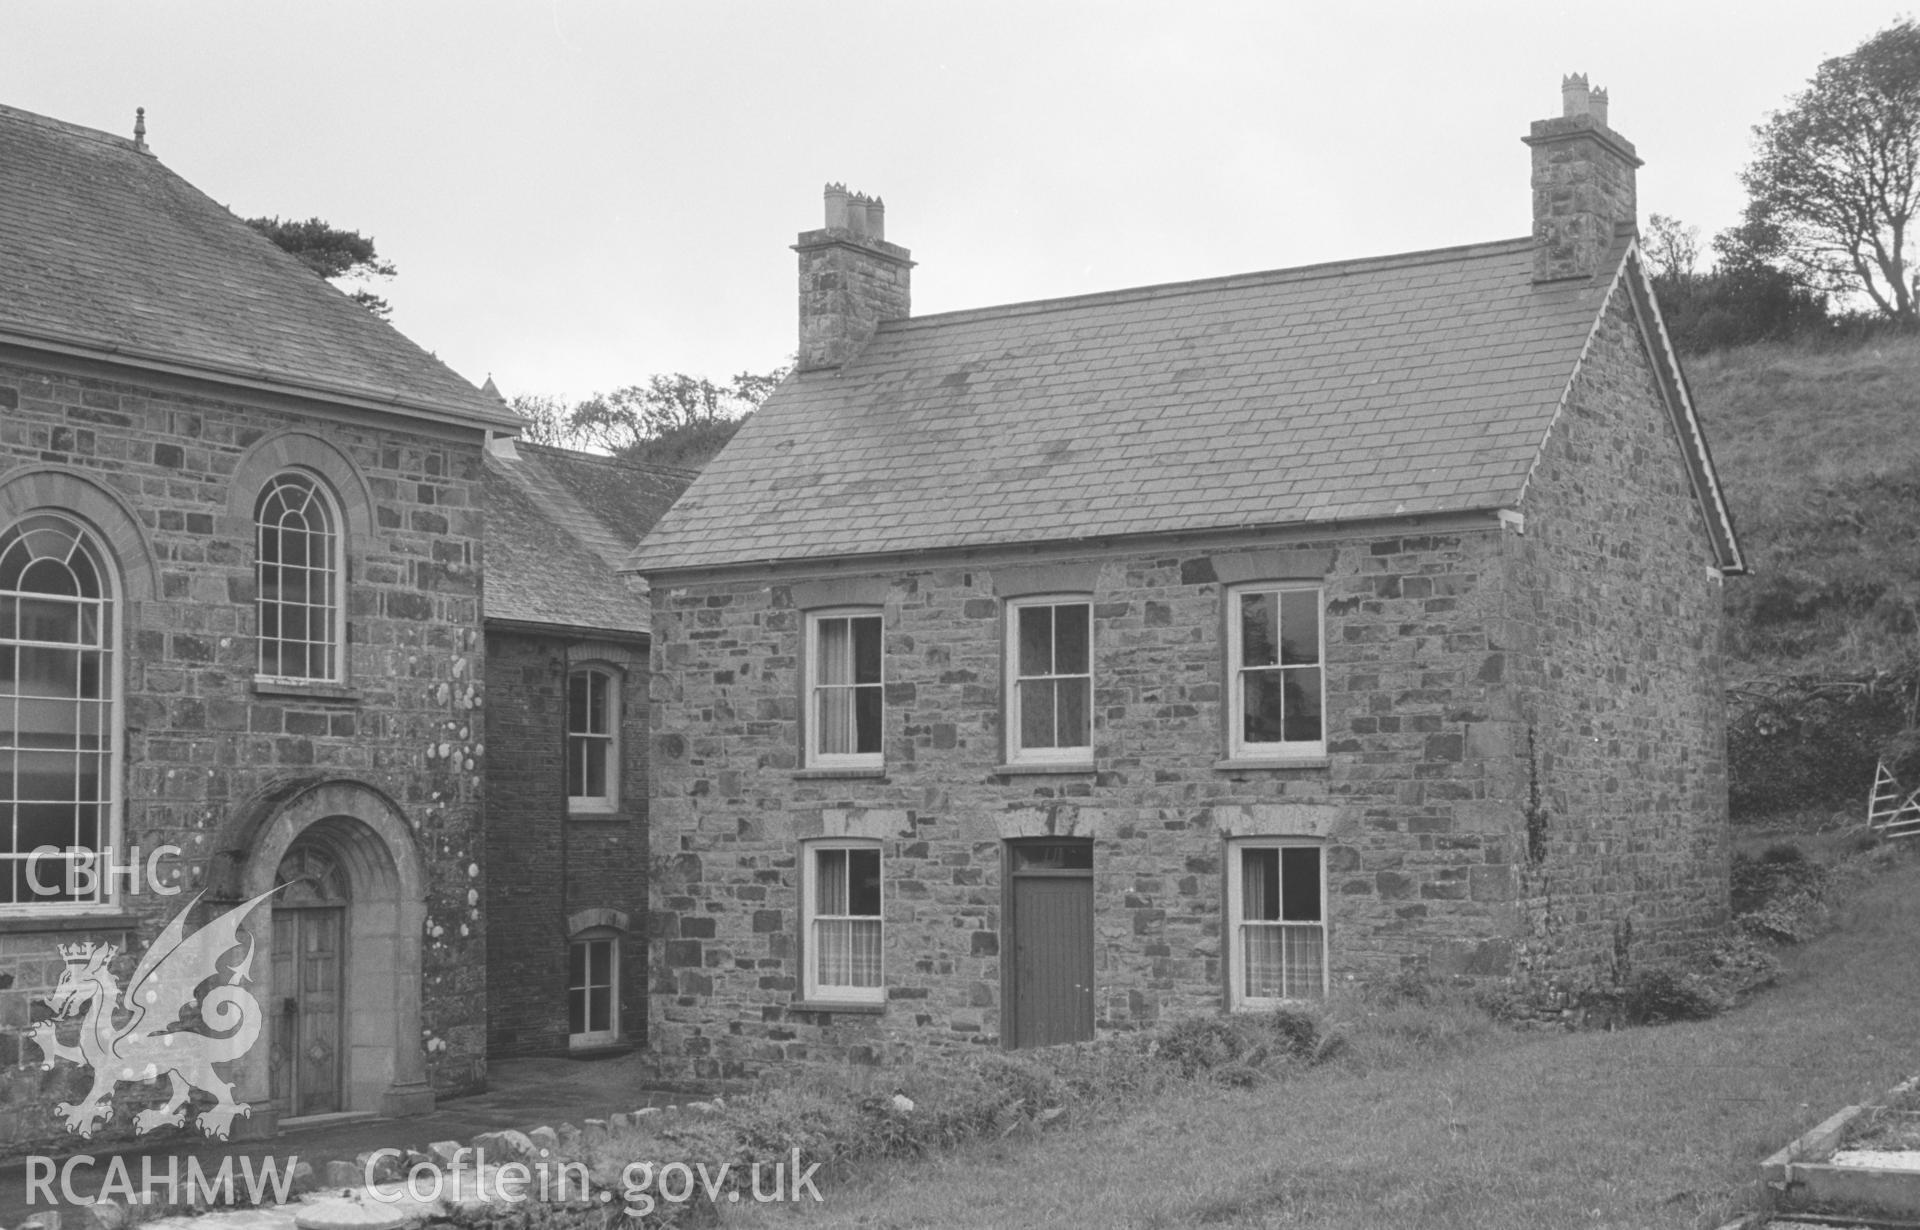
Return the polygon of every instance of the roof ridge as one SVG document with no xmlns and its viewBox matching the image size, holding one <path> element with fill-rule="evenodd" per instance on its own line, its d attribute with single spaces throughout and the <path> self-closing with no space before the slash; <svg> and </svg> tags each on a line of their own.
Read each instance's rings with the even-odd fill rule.
<svg viewBox="0 0 1920 1230">
<path fill-rule="evenodd" d="M 1485 254 L 1530 248 L 1533 242 L 1531 235 L 1518 238 L 1305 265 L 1124 288 L 1059 297 L 1022 301 L 884 321 L 879 328 L 894 331 L 973 320 L 991 319 L 1103 304 L 1169 297 L 1231 287 L 1315 280 L 1366 270 L 1442 263 L 1469 254 Z"/>
<path fill-rule="evenodd" d="M 122 137 L 107 131 L 83 126 L 5 104 L 0 103 L 0 117 L 19 120 L 32 124 L 119 147 L 129 152 L 147 153 L 130 138 Z"/>
<path fill-rule="evenodd" d="M 612 468 L 659 473 L 670 476 L 697 476 L 701 471 L 684 467 L 678 467 L 657 463 L 636 461 L 607 454 L 599 454 L 560 446 L 515 439 L 515 449 L 549 454 L 570 460 L 594 462 Z"/>
</svg>

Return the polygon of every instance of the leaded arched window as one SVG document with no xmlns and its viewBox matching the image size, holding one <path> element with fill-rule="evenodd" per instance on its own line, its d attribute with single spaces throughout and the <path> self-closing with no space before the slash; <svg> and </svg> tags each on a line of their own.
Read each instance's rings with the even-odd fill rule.
<svg viewBox="0 0 1920 1230">
<path fill-rule="evenodd" d="M 100 904 L 109 898 L 103 877 L 96 874 L 100 851 L 111 849 L 116 827 L 118 750 L 115 579 L 104 553 L 81 525 L 56 513 L 35 513 L 0 531 L 0 844 L 6 874 L 0 877 L 0 905 Z"/>
<path fill-rule="evenodd" d="M 339 513 L 322 485 L 306 473 L 288 472 L 276 476 L 265 485 L 256 505 L 259 674 L 269 678 L 332 681 L 341 679 L 341 580 L 343 569 Z"/>
</svg>

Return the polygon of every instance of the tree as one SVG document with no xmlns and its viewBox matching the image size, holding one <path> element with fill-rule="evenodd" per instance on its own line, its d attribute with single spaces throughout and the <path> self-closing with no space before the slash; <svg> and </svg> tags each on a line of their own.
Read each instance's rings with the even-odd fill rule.
<svg viewBox="0 0 1920 1230">
<path fill-rule="evenodd" d="M 520 437 L 530 443 L 589 449 L 647 463 L 699 468 L 719 452 L 790 370 L 784 366 L 766 374 L 741 372 L 724 385 L 682 373 L 653 375 L 645 382 L 594 395 L 574 405 L 543 395 L 520 395 L 509 404 L 529 422 Z"/>
<path fill-rule="evenodd" d="M 390 279 L 398 273 L 395 265 L 378 257 L 373 238 L 332 226 L 318 217 L 300 221 L 275 217 L 247 218 L 246 224 L 328 281 L 371 278 Z M 361 286 L 348 292 L 351 298 L 384 320 L 392 309 L 386 299 Z"/>
<path fill-rule="evenodd" d="M 1798 285 L 1789 274 L 1756 260 L 1725 233 L 1715 238 L 1716 266 L 1701 273 L 1698 229 L 1667 215 L 1653 213 L 1641 238 L 1641 247 L 1668 332 L 1676 347 L 1685 354 L 1825 332 L 1830 325 L 1824 298 Z"/>
<path fill-rule="evenodd" d="M 571 407 L 561 400 L 551 396 L 521 394 L 510 399 L 509 407 L 526 420 L 528 425 L 518 434 L 521 440 L 534 444 L 564 447 L 569 443 L 571 436 L 569 421 Z"/>
<path fill-rule="evenodd" d="M 1653 213 L 1649 215 L 1646 232 L 1641 238 L 1641 247 L 1650 267 L 1653 280 L 1665 289 L 1683 290 L 1691 286 L 1696 277 L 1696 267 L 1699 255 L 1697 227 L 1689 226 L 1668 215 Z"/>
<path fill-rule="evenodd" d="M 1805 90 L 1754 130 L 1756 157 L 1741 176 L 1750 197 L 1742 223 L 1729 235 L 1726 250 L 1741 264 L 1761 264 L 1780 269 L 1813 292 L 1864 293 L 1884 317 L 1913 324 L 1917 312 L 1907 256 L 1908 232 L 1920 200 L 1920 29 L 1908 18 L 1873 36 L 1852 52 L 1823 62 Z"/>
</svg>

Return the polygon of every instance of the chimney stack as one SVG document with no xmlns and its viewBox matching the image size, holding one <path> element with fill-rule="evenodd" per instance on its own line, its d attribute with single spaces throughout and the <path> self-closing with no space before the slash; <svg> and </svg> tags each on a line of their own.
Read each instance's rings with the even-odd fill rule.
<svg viewBox="0 0 1920 1230">
<path fill-rule="evenodd" d="M 1563 115 L 1533 122 L 1524 142 L 1532 148 L 1534 282 L 1592 277 L 1601 271 L 1619 225 L 1637 229 L 1636 170 L 1642 164 L 1631 143 L 1607 127 L 1608 101 L 1606 89 L 1590 88 L 1585 74 L 1573 74 L 1562 79 Z"/>
<path fill-rule="evenodd" d="M 908 250 L 884 240 L 884 203 L 878 198 L 850 192 L 842 184 L 828 184 L 824 191 L 824 228 L 801 233 L 793 249 L 799 254 L 799 344 L 797 370 L 806 371 L 840 367 L 856 356 L 884 320 L 907 318 L 910 313 L 910 271 L 913 266 Z"/>
</svg>

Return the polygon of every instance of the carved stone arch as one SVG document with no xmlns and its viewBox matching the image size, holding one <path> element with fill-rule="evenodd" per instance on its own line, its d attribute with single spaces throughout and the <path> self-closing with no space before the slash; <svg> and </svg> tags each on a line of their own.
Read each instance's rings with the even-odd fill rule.
<svg viewBox="0 0 1920 1230">
<path fill-rule="evenodd" d="M 288 429 L 270 434 L 255 442 L 242 456 L 232 476 L 222 532 L 239 541 L 252 541 L 255 505 L 265 484 L 275 475 L 293 469 L 313 474 L 322 480 L 343 514 L 345 539 L 353 555 L 370 547 L 377 526 L 371 489 L 360 469 L 338 446 L 312 432 Z"/>
<path fill-rule="evenodd" d="M 275 783 L 236 810 L 223 833 L 209 878 L 214 893 L 246 899 L 271 889 L 284 861 L 297 844 L 318 847 L 343 870 L 346 881 L 345 1033 L 342 1109 L 393 1115 L 417 1113 L 432 1108 L 421 1031 L 421 963 L 428 890 L 425 862 L 403 809 L 377 788 L 353 779 L 314 776 Z M 270 1103 L 269 1048 L 257 1045 L 235 1065 L 240 1098 L 262 1109 Z M 272 989 L 267 1005 L 278 1007 L 282 992 Z"/>
<path fill-rule="evenodd" d="M 0 474 L 0 530 L 32 512 L 43 511 L 69 516 L 91 530 L 111 558 L 121 588 L 116 597 L 137 603 L 158 597 L 158 566 L 143 525 L 125 499 L 87 474 L 62 466 L 47 464 L 18 467 Z M 135 626 L 130 617 L 125 626 Z"/>
</svg>

